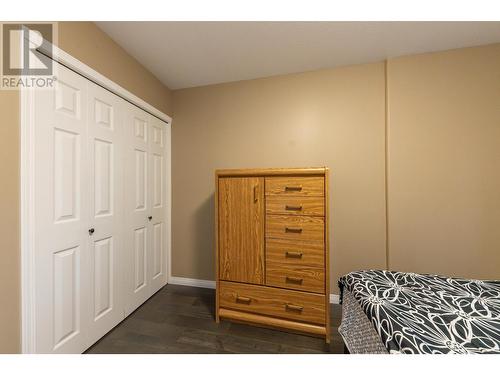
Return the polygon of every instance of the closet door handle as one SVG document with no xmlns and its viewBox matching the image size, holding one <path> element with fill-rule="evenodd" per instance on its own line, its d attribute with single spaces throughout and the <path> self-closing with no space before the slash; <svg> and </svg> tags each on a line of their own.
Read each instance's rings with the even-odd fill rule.
<svg viewBox="0 0 500 375">
<path fill-rule="evenodd" d="M 152 216 L 148 216 L 148 220 L 151 221 L 152 220 Z"/>
<path fill-rule="evenodd" d="M 286 257 L 291 258 L 302 258 L 303 254 L 303 253 L 300 252 L 286 251 Z"/>
<path fill-rule="evenodd" d="M 297 284 L 302 284 L 303 280 L 302 278 L 286 276 L 286 282 Z"/>
<path fill-rule="evenodd" d="M 90 228 L 88 231 L 89 235 L 94 235 L 92 234 L 96 231 L 95 230 L 94 228 Z"/>
<path fill-rule="evenodd" d="M 258 185 L 255 185 L 253 188 L 253 195 L 254 203 L 258 202 L 258 195 L 257 193 Z"/>
<path fill-rule="evenodd" d="M 251 298 L 239 296 L 236 297 L 236 302 L 239 303 L 250 304 L 251 300 Z"/>
<path fill-rule="evenodd" d="M 300 233 L 302 233 L 302 228 L 286 227 L 285 228 L 285 232 Z"/>
<path fill-rule="evenodd" d="M 302 211 L 302 207 L 303 208 L 301 205 L 299 206 L 286 205 L 285 208 L 286 210 L 291 211 Z"/>
<path fill-rule="evenodd" d="M 286 309 L 298 312 L 302 312 L 303 310 L 303 306 L 296 305 L 290 304 L 287 303 L 285 306 Z"/>
</svg>

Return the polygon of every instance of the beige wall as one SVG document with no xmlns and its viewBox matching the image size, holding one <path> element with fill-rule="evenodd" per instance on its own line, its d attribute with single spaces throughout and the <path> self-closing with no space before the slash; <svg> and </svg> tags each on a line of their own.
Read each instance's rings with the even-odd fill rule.
<svg viewBox="0 0 500 375">
<path fill-rule="evenodd" d="M 0 353 L 20 352 L 20 272 L 19 215 L 19 94 L 14 91 L 0 91 L 0 112 L 2 116 L 2 123 L 0 129 L 0 174 L 1 178 L 0 211 L 0 305 Z M 171 94 L 170 90 L 164 86 L 148 71 L 91 22 L 61 22 L 59 26 L 59 47 L 114 81 L 165 113 L 171 115 L 172 111 Z"/>
<path fill-rule="evenodd" d="M 172 104 L 171 91 L 164 85 L 150 72 L 137 61 L 92 22 L 58 22 L 58 37 L 59 47 L 76 58 L 82 61 L 105 76 L 155 107 L 162 112 L 170 115 L 172 111 Z"/>
<path fill-rule="evenodd" d="M 20 349 L 20 262 L 19 239 L 19 108 L 19 100 L 17 91 L 6 91 L 0 90 L 0 112 L 2 116 L 0 127 L 0 174 L 1 178 L 0 201 L 0 326 L 0 353 L 17 353 Z"/>
<path fill-rule="evenodd" d="M 408 271 L 437 273 L 474 278 L 500 278 L 500 53 L 500 44 L 392 59 L 387 64 L 387 112 L 385 108 L 385 76 L 383 63 L 349 67 L 174 91 L 173 154 L 173 275 L 192 278 L 213 279 L 213 190 L 213 170 L 217 168 L 274 167 L 325 165 L 332 169 L 331 199 L 332 243 L 331 271 L 332 291 L 336 292 L 336 280 L 342 274 L 359 268 L 386 268 L 386 256 L 391 269 Z M 387 146 L 388 250 L 386 255 L 385 176 L 385 113 L 388 118 Z"/>
<path fill-rule="evenodd" d="M 384 63 L 349 67 L 174 91 L 174 119 L 172 133 L 173 226 L 172 267 L 174 276 L 207 279 L 214 279 L 214 169 L 222 168 L 328 166 L 332 171 L 330 188 L 331 208 L 330 216 L 334 229 L 331 233 L 332 255 L 332 285 L 337 291 L 335 279 L 349 270 L 368 267 L 385 268 L 385 251 L 385 82 Z"/>
<path fill-rule="evenodd" d="M 500 278 L 500 44 L 489 46 L 399 58 L 390 61 L 388 67 L 389 137 L 389 264 L 391 268 L 408 271 L 436 273 L 474 278 Z"/>
</svg>

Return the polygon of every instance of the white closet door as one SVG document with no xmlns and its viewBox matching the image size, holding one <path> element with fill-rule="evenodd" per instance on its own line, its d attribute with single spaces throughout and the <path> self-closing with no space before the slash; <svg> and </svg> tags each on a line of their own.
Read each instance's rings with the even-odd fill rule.
<svg viewBox="0 0 500 375">
<path fill-rule="evenodd" d="M 166 168 L 168 163 L 167 128 L 163 122 L 63 66 L 57 65 L 57 80 L 54 89 L 36 90 L 32 92 L 33 107 L 28 117 L 33 122 L 34 140 L 34 208 L 35 222 L 33 248 L 34 259 L 35 353 L 81 353 L 100 338 L 165 284 L 167 236 L 166 209 Z"/>
<path fill-rule="evenodd" d="M 90 200 L 89 226 L 93 232 L 89 237 L 89 272 L 90 282 L 89 286 L 90 302 L 88 306 L 90 319 L 88 329 L 90 343 L 96 341 L 124 318 L 122 293 L 121 288 L 123 272 L 121 268 L 122 258 L 124 254 L 122 233 L 123 219 L 123 174 L 122 170 L 123 134 L 123 101 L 115 95 L 89 81 L 88 88 L 88 160 Z"/>
<path fill-rule="evenodd" d="M 149 114 L 126 102 L 125 116 L 126 148 L 125 189 L 125 237 L 127 257 L 127 276 L 126 281 L 127 295 L 126 314 L 130 313 L 150 297 L 150 289 L 148 277 L 148 269 L 150 248 L 149 220 L 150 212 L 149 143 L 150 133 Z"/>
<path fill-rule="evenodd" d="M 149 157 L 150 161 L 149 184 L 150 219 L 149 221 L 150 243 L 150 262 L 148 268 L 148 278 L 150 282 L 151 294 L 153 294 L 166 284 L 166 264 L 165 260 L 166 252 L 166 225 L 165 221 L 166 215 L 166 162 L 165 158 L 166 154 L 166 128 L 165 123 L 153 116 L 150 116 L 150 122 Z"/>
<path fill-rule="evenodd" d="M 54 90 L 35 90 L 33 117 L 35 124 L 35 232 L 35 298 L 36 330 L 35 351 L 39 353 L 79 353 L 85 349 L 87 342 L 86 323 L 88 319 L 88 271 L 89 255 L 88 212 L 89 204 L 86 180 L 87 156 L 87 81 L 60 65 Z"/>
</svg>

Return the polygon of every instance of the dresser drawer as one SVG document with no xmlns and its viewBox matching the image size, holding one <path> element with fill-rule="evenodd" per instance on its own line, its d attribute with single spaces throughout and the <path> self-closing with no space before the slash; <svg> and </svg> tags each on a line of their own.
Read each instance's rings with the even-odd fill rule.
<svg viewBox="0 0 500 375">
<path fill-rule="evenodd" d="M 266 197 L 266 214 L 273 214 L 296 215 L 324 216 L 324 197 L 300 196 L 290 196 L 272 195 Z"/>
<path fill-rule="evenodd" d="M 300 321 L 304 321 L 317 324 L 325 324 L 325 296 L 290 290 L 286 290 L 270 287 L 235 283 L 220 281 L 219 298 L 219 302 L 221 307 L 254 313 Z"/>
<path fill-rule="evenodd" d="M 269 215 L 266 216 L 266 238 L 278 238 L 305 241 L 324 241 L 324 220 L 322 217 L 302 216 Z"/>
<path fill-rule="evenodd" d="M 265 194 L 268 195 L 303 196 L 324 196 L 324 177 L 267 177 L 265 180 Z"/>
<path fill-rule="evenodd" d="M 323 268 L 293 265 L 276 262 L 268 262 L 266 265 L 266 285 L 289 289 L 318 293 L 324 293 L 325 289 L 325 273 Z"/>
<path fill-rule="evenodd" d="M 300 242 L 281 239 L 269 238 L 266 241 L 266 263 L 274 262 L 286 265 L 301 267 L 313 267 L 324 268 L 325 262 L 325 253 L 324 244 L 321 242 Z"/>
</svg>

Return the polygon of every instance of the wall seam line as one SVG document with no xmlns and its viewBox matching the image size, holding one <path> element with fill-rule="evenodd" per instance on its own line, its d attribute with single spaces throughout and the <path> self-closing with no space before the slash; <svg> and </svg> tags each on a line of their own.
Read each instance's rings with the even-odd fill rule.
<svg viewBox="0 0 500 375">
<path fill-rule="evenodd" d="M 384 64 L 385 92 L 385 151 L 385 195 L 385 224 L 386 246 L 386 269 L 389 269 L 390 263 L 390 258 L 389 221 L 389 159 L 389 99 L 388 76 L 388 60 L 386 59 Z"/>
</svg>

